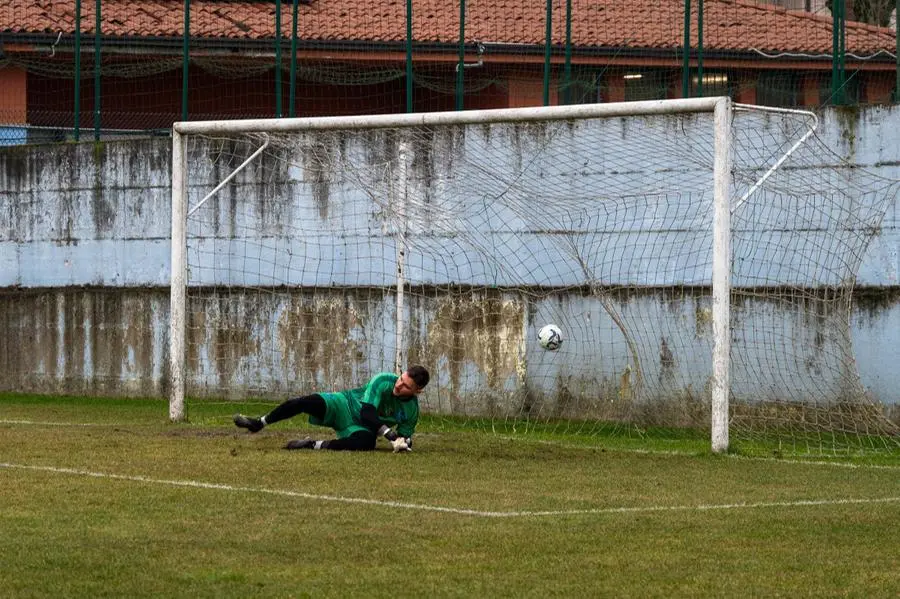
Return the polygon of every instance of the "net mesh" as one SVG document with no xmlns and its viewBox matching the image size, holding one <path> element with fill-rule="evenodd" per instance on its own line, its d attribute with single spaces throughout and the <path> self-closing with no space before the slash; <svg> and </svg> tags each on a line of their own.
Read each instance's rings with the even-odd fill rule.
<svg viewBox="0 0 900 599">
<path fill-rule="evenodd" d="M 827 453 L 839 448 L 867 447 L 897 450 L 897 424 L 886 418 L 885 408 L 868 397 L 855 363 L 851 322 L 853 294 L 865 252 L 898 194 L 898 180 L 880 177 L 876 170 L 846 160 L 818 135 L 812 135 L 791 151 L 798 139 L 802 139 L 808 122 L 751 110 L 734 121 L 737 152 L 736 189 L 732 225 L 733 252 L 732 331 L 732 431 L 757 443 L 776 438 L 781 449 Z M 773 129 L 786 132 L 783 144 L 774 143 Z"/>
<path fill-rule="evenodd" d="M 283 397 L 359 386 L 374 374 L 421 362 L 432 371 L 432 382 L 420 399 L 425 412 L 495 430 L 600 431 L 610 426 L 709 430 L 712 365 L 713 125 L 711 113 L 409 127 L 188 136 L 188 394 L 218 397 Z M 855 367 L 849 318 L 852 289 L 863 254 L 898 186 L 844 161 L 813 135 L 797 146 L 813 125 L 809 115 L 747 111 L 734 118 L 732 353 L 732 441 L 815 453 L 897 447 L 896 428 L 879 404 L 867 398 Z M 562 328 L 564 342 L 556 352 L 541 348 L 536 332 L 550 322 Z"/>
</svg>

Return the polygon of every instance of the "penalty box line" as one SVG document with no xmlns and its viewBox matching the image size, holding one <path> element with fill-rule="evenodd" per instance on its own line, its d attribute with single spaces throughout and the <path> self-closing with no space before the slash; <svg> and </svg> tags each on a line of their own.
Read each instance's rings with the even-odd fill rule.
<svg viewBox="0 0 900 599">
<path fill-rule="evenodd" d="M 252 493 L 306 499 L 317 501 L 364 505 L 486 518 L 558 517 L 588 515 L 632 514 L 670 512 L 694 512 L 748 509 L 783 508 L 900 503 L 900 497 L 825 499 L 812 499 L 791 501 L 663 506 L 634 506 L 584 509 L 533 511 L 488 511 L 392 501 L 317 494 L 289 490 L 236 486 L 225 484 L 186 480 L 170 480 L 134 475 L 125 475 L 68 468 L 7 463 L 0 463 L 0 468 L 51 473 L 167 486 L 244 493 Z"/>
</svg>

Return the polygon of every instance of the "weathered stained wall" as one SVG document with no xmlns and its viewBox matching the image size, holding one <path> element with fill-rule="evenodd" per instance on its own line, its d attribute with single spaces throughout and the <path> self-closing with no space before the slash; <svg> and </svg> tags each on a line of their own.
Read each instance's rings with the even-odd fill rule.
<svg viewBox="0 0 900 599">
<path fill-rule="evenodd" d="M 155 139 L 113 143 L 0 149 L 0 215 L 1 389 L 163 396 L 166 392 L 168 323 L 170 139 Z M 629 371 L 629 349 L 601 303 L 580 291 L 522 296 L 512 293 L 486 296 L 476 305 L 445 298 L 437 287 L 420 289 L 408 297 L 408 356 L 433 365 L 437 380 L 425 400 L 433 410 L 473 413 L 490 412 L 513 394 L 531 410 L 543 414 L 616 413 L 628 402 L 636 373 Z M 287 240 L 275 252 L 303 253 L 309 264 L 278 279 L 319 289 L 241 298 L 200 293 L 189 307 L 190 323 L 188 365 L 193 393 L 220 396 L 263 395 L 277 397 L 309 388 L 353 386 L 368 372 L 392 367 L 396 346 L 382 334 L 393 324 L 395 296 L 368 288 L 394 276 L 393 246 L 366 246 L 353 256 L 310 252 L 301 240 Z M 660 400 L 677 396 L 702 397 L 709 368 L 710 329 L 708 295 L 701 292 L 675 296 L 652 286 L 676 270 L 687 284 L 703 284 L 701 279 L 663 253 L 638 261 L 628 273 L 642 289 L 612 299 L 618 312 L 639 315 L 636 336 L 652 350 L 641 374 Z M 851 328 L 857 364 L 865 386 L 884 403 L 900 403 L 900 372 L 890 366 L 898 359 L 897 318 L 898 231 L 896 198 L 860 267 L 858 284 L 866 290 L 854 307 Z M 272 208 L 272 173 L 261 169 L 247 176 L 260 176 L 257 195 L 240 194 L 240 186 L 227 191 L 215 209 L 216 226 L 231 236 L 241 223 L 236 206 L 249 200 L 257 217 L 275 231 L 289 222 L 308 220 L 331 234 L 352 234 L 359 215 L 343 214 L 329 198 L 347 190 L 327 179 L 278 184 L 313 200 L 287 215 Z M 899 151 L 892 135 L 900 124 L 900 110 L 879 107 L 856 114 L 825 112 L 820 135 L 838 152 L 889 177 L 900 178 Z M 788 312 L 776 316 L 804 353 L 800 359 L 811 381 L 834 369 L 830 353 L 839 341 L 829 339 L 825 322 L 807 322 Z M 461 260 L 459 248 L 445 240 L 430 249 L 432 255 L 446 258 L 446 265 L 410 263 L 412 272 L 473 275 L 502 285 L 503 271 Z M 575 315 L 563 328 L 588 327 L 591 336 L 569 335 L 565 353 L 542 352 L 532 343 L 535 329 L 562 314 Z M 418 181 L 440 181 L 441 160 L 451 161 L 459 141 L 436 140 L 433 163 L 416 165 Z M 240 246 L 219 233 L 198 242 L 199 253 L 214 256 L 232 255 Z M 333 265 L 352 265 L 369 279 L 352 281 L 358 288 L 332 295 L 325 288 L 344 272 Z M 566 284 L 571 270 L 541 271 L 534 267 L 535 283 Z M 742 392 L 764 396 L 778 386 L 778 364 L 769 364 L 772 379 Z M 645 132 L 618 127 L 617 143 L 644 144 Z M 766 313 L 766 305 L 748 305 L 741 314 L 746 331 L 754 330 L 753 313 Z M 215 269 L 204 270 L 194 282 L 215 284 Z M 501 247 L 511 257 L 524 254 L 522 244 Z M 275 355 L 260 357 L 261 348 L 272 339 Z M 747 361 L 766 364 L 766 355 L 751 355 Z M 632 238 L 633 247 L 650 244 L 643 238 Z M 596 405 L 581 405 L 588 395 Z M 495 152 L 506 144 L 495 139 Z"/>
<path fill-rule="evenodd" d="M 168 292 L 161 288 L 62 288 L 58 289 L 7 289 L 0 292 L 0 326 L 4 332 L 0 339 L 0 365 L 2 389 L 58 394 L 158 396 L 165 392 L 167 363 Z"/>
<path fill-rule="evenodd" d="M 170 141 L 163 139 L 147 139 L 124 142 L 5 147 L 0 154 L 0 287 L 14 286 L 48 288 L 76 286 L 142 287 L 168 285 L 171 219 L 170 214 Z"/>
</svg>

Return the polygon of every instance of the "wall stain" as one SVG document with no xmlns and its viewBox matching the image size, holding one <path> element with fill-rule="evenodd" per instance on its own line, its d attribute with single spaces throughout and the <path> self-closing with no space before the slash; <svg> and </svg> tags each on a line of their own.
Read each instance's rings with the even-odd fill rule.
<svg viewBox="0 0 900 599">
<path fill-rule="evenodd" d="M 105 293 L 101 292 L 92 294 L 90 310 L 90 316 L 92 324 L 89 334 L 91 349 L 91 366 L 94 388 L 101 393 L 109 393 L 118 387 L 121 375 L 121 357 L 124 350 L 124 341 L 121 324 L 121 304 L 120 297 L 114 292 Z"/>
<path fill-rule="evenodd" d="M 343 291 L 338 294 L 323 292 L 298 291 L 290 293 L 282 300 L 277 325 L 277 344 L 281 351 L 283 375 L 288 387 L 303 392 L 357 387 L 363 383 L 356 375 L 367 356 L 369 316 L 369 305 L 368 290 Z M 316 386 L 325 384 L 327 388 L 321 389 Z"/>
<path fill-rule="evenodd" d="M 503 384 L 510 377 L 518 377 L 520 356 L 524 347 L 523 324 L 526 312 L 525 304 L 521 299 L 497 290 L 485 290 L 461 293 L 437 299 L 433 317 L 428 324 L 426 355 L 429 363 L 436 364 L 445 359 L 448 366 L 450 408 L 453 413 L 463 413 L 469 411 L 471 403 L 463 395 L 463 370 L 472 367 L 484 375 L 488 392 L 500 392 Z"/>
<path fill-rule="evenodd" d="M 659 356 L 660 364 L 660 382 L 670 382 L 674 380 L 675 376 L 675 358 L 666 338 L 667 337 L 661 337 L 660 342 Z"/>
<path fill-rule="evenodd" d="M 87 337 L 86 332 L 91 323 L 90 316 L 90 301 L 91 295 L 73 290 L 63 290 L 64 300 L 63 315 L 64 321 L 63 338 L 65 362 L 64 366 L 65 370 L 66 387 L 79 388 L 83 386 L 87 373 L 85 367 Z"/>
<path fill-rule="evenodd" d="M 861 118 L 861 109 L 857 106 L 846 105 L 848 106 L 834 106 L 833 110 L 836 117 L 840 131 L 840 136 L 847 149 L 847 160 L 851 159 L 855 152 L 855 147 L 858 134 L 858 129 Z"/>
<path fill-rule="evenodd" d="M 15 290 L 0 291 L 0 307 L 8 317 L 3 321 L 5 345 L 4 358 L 0 363 L 0 389 L 41 393 L 149 396 L 160 394 L 162 381 L 154 379 L 154 329 L 163 323 L 153 321 L 153 306 L 169 302 L 166 290 L 131 289 L 127 291 L 99 288 L 63 288 L 59 289 Z"/>
<path fill-rule="evenodd" d="M 868 319 L 870 326 L 879 318 L 885 314 L 895 309 L 900 302 L 900 286 L 884 287 L 867 286 L 854 288 L 852 295 L 854 308 L 858 315 Z"/>
<path fill-rule="evenodd" d="M 109 159 L 109 145 L 104 142 L 94 142 L 93 146 L 94 158 L 92 165 L 94 178 L 92 189 L 92 209 L 93 219 L 96 231 L 96 239 L 106 238 L 113 228 L 116 216 L 116 208 L 114 204 L 108 197 L 111 192 L 104 183 L 109 170 L 114 171 L 110 175 L 112 180 L 119 180 L 115 169 L 108 169 L 114 162 Z"/>
<path fill-rule="evenodd" d="M 314 199 L 320 218 L 327 219 L 329 213 L 330 191 L 333 175 L 336 169 L 335 158 L 335 133 L 329 132 L 319 136 L 311 136 L 306 138 L 302 151 L 304 176 L 311 185 Z"/>
</svg>

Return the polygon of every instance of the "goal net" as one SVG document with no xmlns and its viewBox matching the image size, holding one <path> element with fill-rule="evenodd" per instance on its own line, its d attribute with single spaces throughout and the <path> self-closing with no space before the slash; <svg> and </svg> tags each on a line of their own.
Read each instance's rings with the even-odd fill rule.
<svg viewBox="0 0 900 599">
<path fill-rule="evenodd" d="M 651 427 L 710 431 L 717 451 L 734 444 L 819 453 L 895 449 L 897 427 L 877 400 L 866 395 L 854 362 L 850 318 L 853 286 L 866 248 L 897 191 L 897 184 L 849 164 L 819 141 L 811 113 L 737 109 L 725 98 L 564 107 L 350 118 L 184 123 L 176 125 L 173 143 L 172 419 L 184 417 L 183 395 L 223 398 L 284 397 L 360 386 L 373 374 L 419 363 L 428 366 L 433 380 L 420 398 L 423 412 L 464 425 L 588 434 L 614 428 L 639 431 Z M 561 329 L 564 343 L 554 352 L 540 347 L 536 332 L 550 322 Z"/>
</svg>

